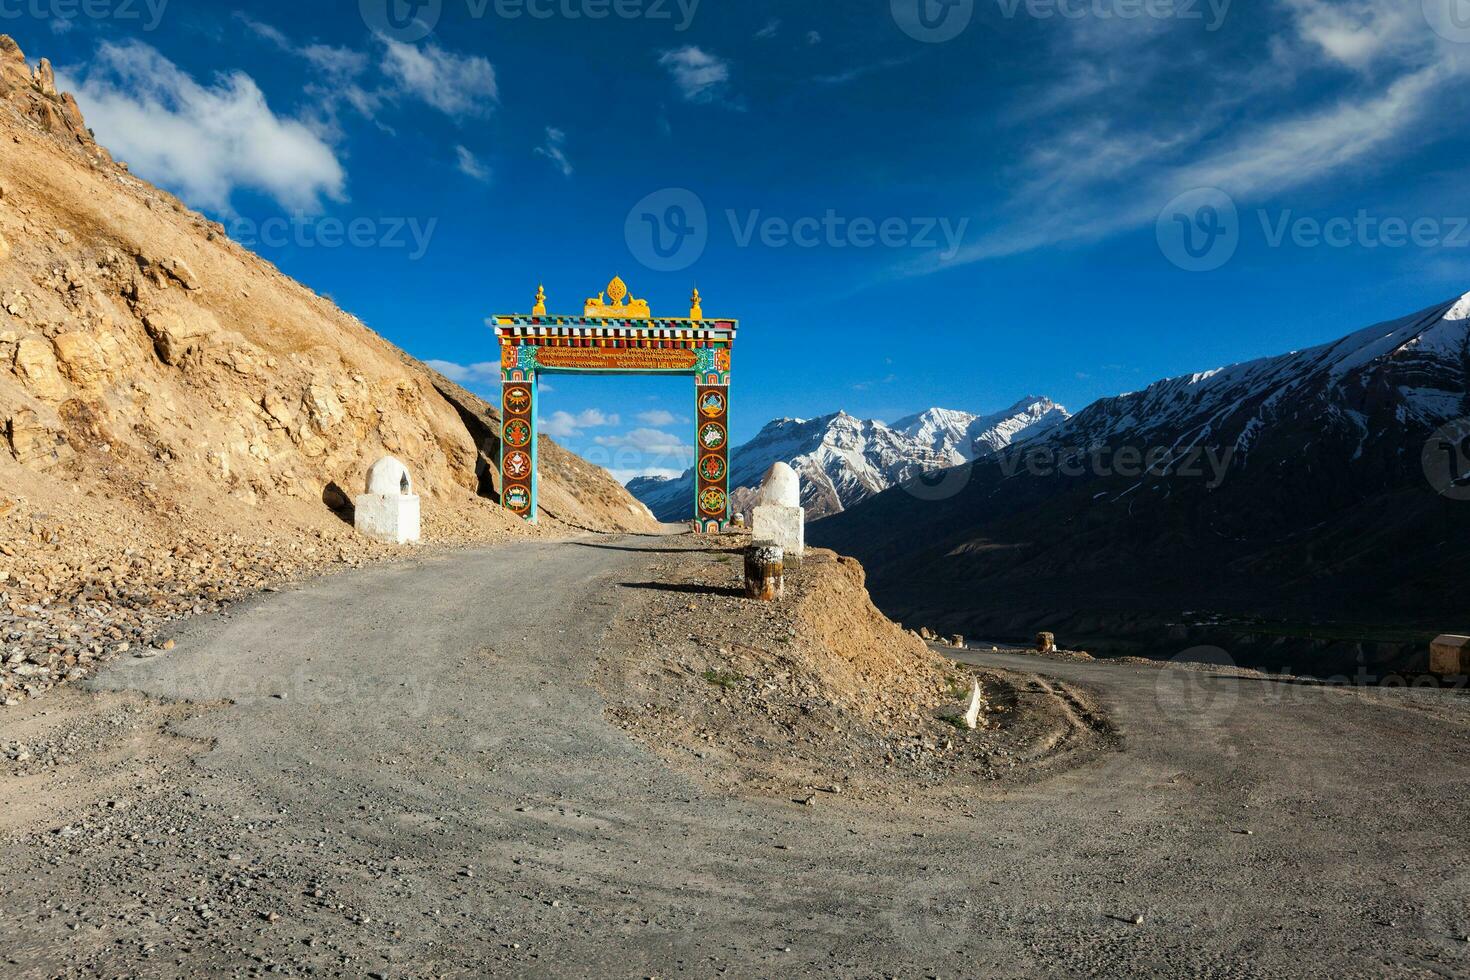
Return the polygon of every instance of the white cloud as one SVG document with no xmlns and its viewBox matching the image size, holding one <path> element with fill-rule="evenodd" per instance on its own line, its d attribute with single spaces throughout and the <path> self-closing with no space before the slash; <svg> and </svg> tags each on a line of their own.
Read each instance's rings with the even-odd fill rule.
<svg viewBox="0 0 1470 980">
<path fill-rule="evenodd" d="M 457 166 L 460 171 L 474 179 L 483 182 L 489 182 L 492 176 L 489 168 L 484 164 L 465 146 L 461 145 L 456 147 Z"/>
<path fill-rule="evenodd" d="M 462 385 L 490 381 L 499 382 L 501 378 L 499 362 L 483 362 L 467 365 L 463 365 L 453 362 L 432 359 L 423 362 L 428 366 L 450 380 Z"/>
<path fill-rule="evenodd" d="M 636 417 L 638 421 L 648 426 L 664 426 L 673 424 L 679 420 L 673 413 L 663 410 L 651 410 L 639 413 Z"/>
<path fill-rule="evenodd" d="M 585 429 L 620 425 L 620 417 L 615 414 L 606 414 L 597 409 L 588 409 L 574 415 L 564 411 L 556 411 L 548 418 L 541 420 L 541 431 L 550 436 L 560 438 L 572 438 L 581 434 Z"/>
<path fill-rule="evenodd" d="M 809 46 L 814 46 L 819 45 L 822 41 L 822 36 L 818 31 L 812 30 L 807 33 L 806 37 L 806 41 Z"/>
<path fill-rule="evenodd" d="M 768 39 L 776 36 L 780 29 L 781 23 L 780 19 L 771 19 L 753 36 L 757 39 Z"/>
<path fill-rule="evenodd" d="M 230 213 L 232 195 L 239 189 L 254 190 L 272 197 L 286 208 L 311 212 L 320 211 L 322 199 L 345 200 L 346 174 L 332 147 L 305 122 L 275 115 L 253 78 L 241 71 L 218 74 L 209 85 L 201 85 L 156 50 L 138 41 L 103 43 L 84 73 L 63 72 L 62 84 L 72 90 L 99 140 L 141 175 L 174 189 L 192 205 Z"/>
<path fill-rule="evenodd" d="M 690 459 L 694 453 L 694 447 L 684 443 L 675 435 L 652 428 L 636 428 L 622 435 L 597 437 L 594 441 L 597 445 L 612 448 L 626 448 L 657 456 L 677 456 Z"/>
<path fill-rule="evenodd" d="M 1404 3 L 1391 0 L 1336 0 L 1331 4 L 1316 0 L 1285 0 L 1299 37 L 1320 49 L 1332 59 L 1354 69 L 1365 69 L 1383 54 L 1400 53 L 1407 47 L 1431 42 L 1420 3 Z"/>
<path fill-rule="evenodd" d="M 534 150 L 535 154 L 546 157 L 564 176 L 569 177 L 573 174 L 573 168 L 565 152 L 566 135 L 564 131 L 553 127 L 547 127 L 545 131 L 546 135 L 546 143 Z"/>
<path fill-rule="evenodd" d="M 489 114 L 498 100 L 498 88 L 495 71 L 490 62 L 483 57 L 457 55 L 429 42 L 409 45 L 383 36 L 384 53 L 381 69 L 403 92 L 417 98 L 450 116 L 484 116 Z"/>
<path fill-rule="evenodd" d="M 659 57 L 659 65 L 668 70 L 684 100 L 693 103 L 709 103 L 719 100 L 728 88 L 730 70 L 727 62 L 693 45 L 665 51 Z"/>
</svg>

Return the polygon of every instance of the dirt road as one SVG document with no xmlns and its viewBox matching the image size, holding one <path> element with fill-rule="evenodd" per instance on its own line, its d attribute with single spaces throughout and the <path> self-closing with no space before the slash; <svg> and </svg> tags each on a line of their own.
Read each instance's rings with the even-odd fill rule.
<svg viewBox="0 0 1470 980">
<path fill-rule="evenodd" d="M 609 724 L 588 676 L 609 614 L 638 595 L 619 583 L 646 581 L 657 540 L 625 538 L 629 550 L 531 542 L 338 575 L 188 626 L 169 655 L 120 663 L 94 683 L 106 712 L 67 735 L 73 754 L 109 743 L 108 768 L 19 777 L 8 760 L 0 822 L 0 975 L 610 976 L 1074 976 L 1083 975 L 1448 977 L 1470 973 L 1470 803 L 1470 703 L 1440 692 L 1336 690 L 1180 670 L 972 655 L 985 665 L 1046 674 L 1089 688 L 1110 713 L 1123 747 L 1075 771 L 1021 788 L 978 786 L 966 808 L 875 809 L 838 796 L 808 807 L 728 795 L 690 783 Z M 0 718 L 14 732 L 39 731 L 70 707 L 62 701 Z M 173 734 L 148 738 L 150 718 Z"/>
</svg>

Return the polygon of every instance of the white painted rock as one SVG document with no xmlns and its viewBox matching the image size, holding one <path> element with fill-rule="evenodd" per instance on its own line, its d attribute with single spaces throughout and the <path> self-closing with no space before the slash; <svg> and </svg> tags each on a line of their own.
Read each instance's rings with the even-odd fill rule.
<svg viewBox="0 0 1470 980">
<path fill-rule="evenodd" d="M 770 542 L 783 548 L 788 564 L 798 564 L 804 554 L 804 535 L 805 513 L 803 508 L 763 504 L 754 508 L 752 526 L 752 537 L 754 541 Z"/>
<path fill-rule="evenodd" d="M 402 463 L 392 456 L 385 456 L 368 469 L 365 492 L 369 494 L 390 495 L 413 494 L 412 482 L 407 469 Z"/>
<path fill-rule="evenodd" d="M 974 730 L 978 727 L 978 723 L 983 706 L 983 694 L 978 680 L 973 682 L 973 687 L 971 700 L 963 719 L 966 726 L 969 730 Z"/>
<path fill-rule="evenodd" d="M 791 466 L 784 462 L 777 462 L 771 466 L 764 476 L 758 496 L 757 503 L 792 508 L 801 507 L 801 493 L 800 478 Z"/>
<path fill-rule="evenodd" d="M 374 539 L 395 544 L 404 544 L 420 540 L 421 534 L 420 498 L 412 492 L 412 481 L 405 466 L 393 457 L 384 457 L 370 468 L 366 482 L 367 492 L 354 498 L 354 524 L 359 532 Z"/>
</svg>

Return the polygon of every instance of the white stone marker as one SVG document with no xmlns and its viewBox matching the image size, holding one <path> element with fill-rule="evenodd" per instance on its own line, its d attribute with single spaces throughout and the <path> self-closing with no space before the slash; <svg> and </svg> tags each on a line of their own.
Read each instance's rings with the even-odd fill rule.
<svg viewBox="0 0 1470 980">
<path fill-rule="evenodd" d="M 765 474 L 753 513 L 752 538 L 758 541 L 768 541 L 783 548 L 786 564 L 798 564 L 804 554 L 804 535 L 805 513 L 800 504 L 800 477 L 787 463 L 777 462 Z"/>
<path fill-rule="evenodd" d="M 388 456 L 376 462 L 368 471 L 365 493 L 355 498 L 355 527 L 360 533 L 384 542 L 402 544 L 419 541 L 421 531 L 420 498 L 413 493 L 412 481 L 405 466 L 395 458 Z"/>
<path fill-rule="evenodd" d="M 983 695 L 981 687 L 976 679 L 973 684 L 971 700 L 963 719 L 966 726 L 969 730 L 975 730 L 978 726 L 979 719 L 983 705 Z"/>
</svg>

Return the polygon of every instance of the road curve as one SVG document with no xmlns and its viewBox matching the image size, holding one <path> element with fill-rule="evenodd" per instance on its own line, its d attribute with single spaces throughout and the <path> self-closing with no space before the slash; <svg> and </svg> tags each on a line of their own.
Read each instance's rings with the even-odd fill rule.
<svg viewBox="0 0 1470 980">
<path fill-rule="evenodd" d="M 812 808 L 741 798 L 694 785 L 608 723 L 590 679 L 604 624 L 657 557 L 657 539 L 622 538 L 623 550 L 570 543 L 523 543 L 344 573 L 259 600 L 183 629 L 170 656 L 118 664 L 96 687 L 209 704 L 177 731 L 208 746 L 127 810 L 101 812 L 74 838 L 9 842 L 0 866 L 0 945 L 17 975 L 243 975 L 267 969 L 332 976 L 786 976 L 1197 976 L 1446 977 L 1470 974 L 1470 867 L 1467 858 L 1470 712 L 1465 698 L 1441 692 L 1344 690 L 1169 669 L 967 653 L 966 660 L 1088 688 L 1121 735 L 1121 748 L 1076 771 L 1020 788 L 977 786 L 968 808 L 879 814 L 837 797 Z"/>
</svg>

